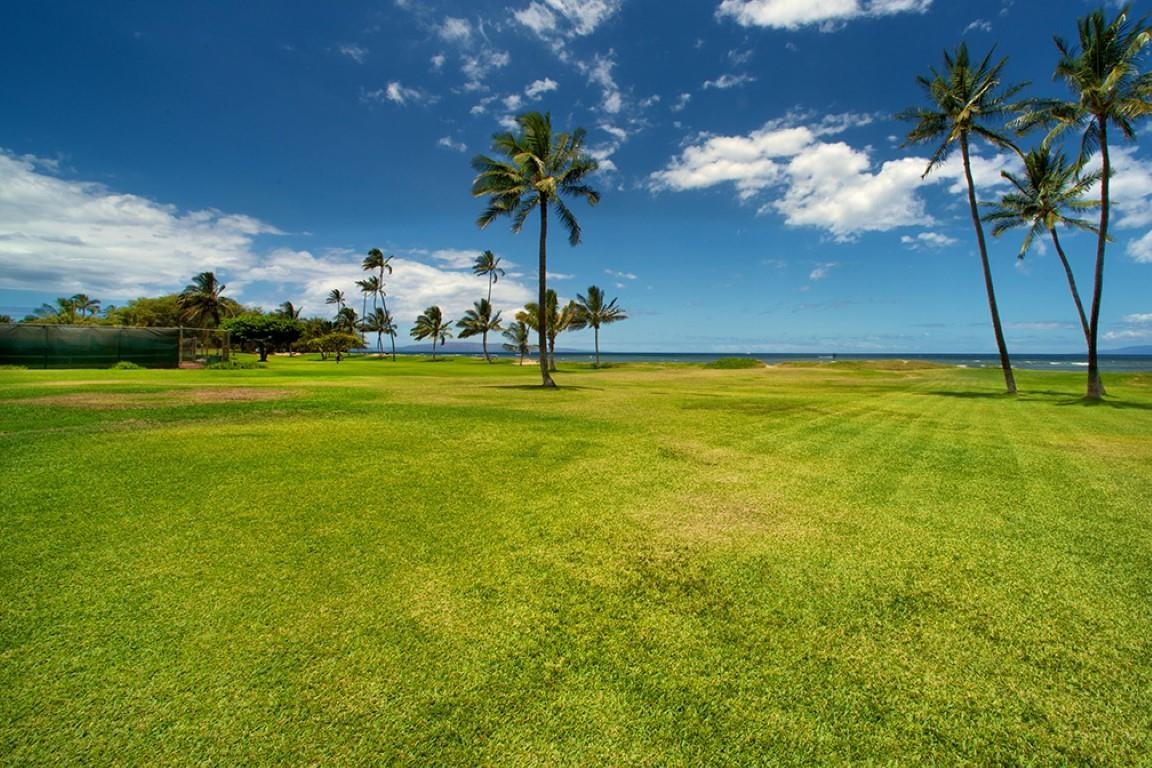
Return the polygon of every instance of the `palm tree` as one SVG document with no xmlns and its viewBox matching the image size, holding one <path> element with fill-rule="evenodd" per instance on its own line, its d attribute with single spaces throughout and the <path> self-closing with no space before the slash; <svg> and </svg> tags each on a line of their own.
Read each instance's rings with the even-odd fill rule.
<svg viewBox="0 0 1152 768">
<path fill-rule="evenodd" d="M 88 317 L 94 317 L 100 308 L 101 300 L 91 298 L 87 295 L 83 293 L 79 293 L 72 296 L 70 300 L 76 311 L 81 319 Z"/>
<path fill-rule="evenodd" d="M 1142 57 L 1152 37 L 1152 31 L 1142 21 L 1129 22 L 1130 5 L 1125 5 L 1111 22 L 1107 20 L 1102 9 L 1078 20 L 1078 47 L 1059 39 L 1055 40 L 1060 56 L 1054 75 L 1064 79 L 1076 100 L 1064 103 L 1050 103 L 1041 107 L 1030 121 L 1055 123 L 1046 140 L 1050 140 L 1068 127 L 1083 127 L 1080 161 L 1084 162 L 1094 148 L 1100 152 L 1100 206 L 1092 300 L 1089 316 L 1087 400 L 1100 400 L 1105 394 L 1098 363 L 1099 322 L 1110 214 L 1110 182 L 1112 171 L 1109 148 L 1108 128 L 1113 125 L 1129 140 L 1135 136 L 1134 120 L 1152 112 L 1152 73 L 1141 72 Z"/>
<path fill-rule="evenodd" d="M 366 317 L 368 313 L 367 306 L 368 297 L 371 295 L 373 303 L 373 308 L 376 308 L 378 294 L 381 288 L 379 276 L 372 275 L 367 278 L 355 281 L 362 294 L 362 316 Z"/>
<path fill-rule="evenodd" d="M 386 314 L 390 315 L 387 308 L 384 275 L 393 273 L 391 262 L 393 256 L 385 256 L 379 248 L 372 248 L 362 262 L 362 268 L 366 271 L 377 270 L 377 292 L 382 306 Z M 392 334 L 392 360 L 396 360 L 395 334 Z"/>
<path fill-rule="evenodd" d="M 179 296 L 179 302 L 182 320 L 192 326 L 202 328 L 218 328 L 228 305 L 224 301 L 222 295 L 227 286 L 219 282 L 213 272 L 207 271 L 195 276 L 190 284 L 186 286 Z"/>
<path fill-rule="evenodd" d="M 1015 189 L 1005 194 L 992 212 L 984 216 L 984 220 L 994 224 L 993 235 L 998 236 L 1009 230 L 1021 227 L 1028 227 L 1018 258 L 1023 259 L 1038 232 L 1047 231 L 1063 266 L 1086 340 L 1090 340 L 1090 328 L 1073 273 L 1057 233 L 1057 224 L 1094 232 L 1098 229 L 1090 222 L 1066 215 L 1065 211 L 1090 209 L 1099 205 L 1096 201 L 1084 200 L 1083 196 L 1100 178 L 1099 172 L 1078 176 L 1076 165 L 1068 162 L 1063 153 L 1055 153 L 1046 145 L 1028 152 L 1023 158 L 1025 173 L 1022 179 L 1005 170 L 1000 173 Z"/>
<path fill-rule="evenodd" d="M 572 329 L 579 330 L 589 327 L 594 328 L 595 348 L 595 367 L 600 368 L 599 339 L 599 330 L 601 326 L 628 319 L 625 310 L 617 306 L 617 299 L 613 299 L 606 304 L 604 293 L 598 286 L 592 285 L 588 290 L 587 297 L 578 293 L 575 302 L 576 313 L 571 324 Z"/>
<path fill-rule="evenodd" d="M 340 289 L 334 288 L 329 293 L 325 300 L 326 304 L 337 306 L 337 320 L 339 323 L 339 315 L 346 305 L 345 294 Z"/>
<path fill-rule="evenodd" d="M 472 186 L 472 196 L 487 198 L 487 207 L 476 222 L 482 229 L 500 216 L 511 217 L 513 231 L 518 233 L 533 210 L 539 210 L 540 225 L 538 255 L 538 281 L 537 326 L 541 350 L 545 348 L 547 272 L 546 248 L 549 210 L 553 210 L 568 233 L 570 245 L 576 246 L 581 240 L 581 227 L 564 201 L 564 196 L 584 197 L 592 206 L 599 202 L 599 193 L 584 182 L 598 167 L 598 162 L 583 152 L 585 130 L 578 129 L 571 133 L 553 134 L 550 113 L 528 112 L 516 117 L 519 134 L 501 133 L 493 136 L 493 151 L 506 159 L 496 159 L 483 155 L 476 156 L 471 163 L 477 174 Z M 547 362 L 541 354 L 542 387 L 555 387 Z"/>
<path fill-rule="evenodd" d="M 548 371 L 556 371 L 555 346 L 558 334 L 570 328 L 577 314 L 576 302 L 570 301 L 561 309 L 556 291 L 549 288 L 546 292 L 545 312 L 541 312 L 536 302 L 530 302 L 516 315 L 516 319 L 525 323 L 538 333 L 543 342 L 541 346 L 541 357 L 547 359 L 544 365 Z M 544 332 L 540 333 L 538 322 L 542 315 L 545 321 Z"/>
<path fill-rule="evenodd" d="M 488 280 L 488 292 L 487 299 L 490 304 L 492 288 L 497 279 L 507 274 L 499 265 L 502 260 L 489 250 L 486 250 L 476 258 L 472 268 L 473 273 L 479 276 L 487 276 Z"/>
<path fill-rule="evenodd" d="M 485 358 L 487 362 L 492 363 L 487 346 L 487 333 L 501 330 L 501 312 L 497 311 L 493 316 L 491 303 L 486 299 L 480 299 L 474 303 L 474 307 L 466 311 L 464 317 L 455 324 L 461 330 L 457 337 L 462 339 L 477 335 L 482 335 L 482 345 Z"/>
<path fill-rule="evenodd" d="M 336 316 L 336 324 L 339 329 L 346 331 L 350 333 L 354 333 L 358 322 L 358 317 L 353 307 L 342 306 L 339 310 Z"/>
<path fill-rule="evenodd" d="M 396 329 L 392 316 L 384 309 L 376 306 L 371 313 L 366 316 L 361 324 L 363 332 L 375 332 L 377 336 L 377 355 L 383 354 L 382 345 L 382 337 L 385 333 L 394 339 L 396 335 Z"/>
<path fill-rule="evenodd" d="M 278 307 L 277 312 L 280 315 L 289 319 L 299 319 L 303 307 L 295 307 L 291 301 L 285 301 Z"/>
<path fill-rule="evenodd" d="M 1007 101 L 1023 86 L 1012 86 L 1001 91 L 1001 73 L 1007 59 L 991 64 L 991 52 L 974 66 L 970 59 L 966 44 L 960 43 L 954 55 L 944 52 L 944 67 L 942 72 L 930 68 L 931 76 L 918 76 L 917 81 L 929 96 L 930 106 L 911 109 L 899 114 L 898 118 L 917 122 L 906 138 L 908 143 L 934 142 L 942 139 L 923 173 L 924 178 L 941 164 L 956 146 L 960 146 L 971 216 L 977 239 L 988 302 L 1007 392 L 1015 395 L 1017 389 L 1001 324 L 984 234 L 978 209 L 970 159 L 970 137 L 974 135 L 1000 147 L 1013 147 L 1009 140 L 989 127 L 986 122 L 1005 116 L 1013 106 Z"/>
<path fill-rule="evenodd" d="M 418 341 L 432 338 L 432 344 L 433 360 L 436 360 L 436 348 L 438 340 L 442 346 L 452 335 L 450 328 L 453 321 L 444 319 L 441 309 L 434 305 L 427 308 L 422 314 L 418 316 L 410 333 Z"/>
<path fill-rule="evenodd" d="M 503 330 L 502 335 L 510 341 L 502 346 L 507 351 L 519 354 L 519 363 L 523 365 L 524 357 L 531 352 L 530 335 L 530 326 L 523 321 L 518 320 Z"/>
</svg>

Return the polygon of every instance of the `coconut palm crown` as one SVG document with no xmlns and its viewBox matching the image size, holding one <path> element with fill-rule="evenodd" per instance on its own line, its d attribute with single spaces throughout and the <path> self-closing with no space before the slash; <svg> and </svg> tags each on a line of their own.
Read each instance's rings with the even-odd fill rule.
<svg viewBox="0 0 1152 768">
<path fill-rule="evenodd" d="M 594 329 L 595 349 L 595 367 L 600 367 L 599 336 L 600 326 L 628 319 L 624 309 L 617 306 L 617 298 L 606 303 L 603 290 L 597 286 L 593 285 L 588 288 L 587 295 L 578 294 L 575 303 L 575 314 L 571 324 L 572 330 L 578 330 L 590 327 Z"/>
</svg>

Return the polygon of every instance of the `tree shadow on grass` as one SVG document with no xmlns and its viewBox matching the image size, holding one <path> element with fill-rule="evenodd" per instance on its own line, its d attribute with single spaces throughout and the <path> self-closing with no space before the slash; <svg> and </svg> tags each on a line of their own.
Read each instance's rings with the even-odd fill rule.
<svg viewBox="0 0 1152 768">
<path fill-rule="evenodd" d="M 572 385 L 565 384 L 554 387 L 545 387 L 539 384 L 508 384 L 504 385 L 490 385 L 486 388 L 509 390 L 538 391 L 558 392 L 563 390 L 572 391 L 604 391 L 604 387 L 595 387 Z"/>
<path fill-rule="evenodd" d="M 936 396 L 963 399 L 1018 400 L 1028 402 L 1048 402 L 1053 405 L 1062 406 L 1079 406 L 1089 408 L 1103 408 L 1145 410 L 1152 411 L 1152 403 L 1138 403 L 1109 398 L 1102 400 L 1091 400 L 1081 396 L 1073 396 L 1066 392 L 1047 390 L 1027 390 L 1015 396 L 997 392 L 967 392 L 933 391 L 927 393 Z"/>
</svg>

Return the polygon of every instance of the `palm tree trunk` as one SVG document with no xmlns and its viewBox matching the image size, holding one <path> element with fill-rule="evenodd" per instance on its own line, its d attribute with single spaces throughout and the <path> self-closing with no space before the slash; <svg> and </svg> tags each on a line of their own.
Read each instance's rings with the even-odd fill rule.
<svg viewBox="0 0 1152 768">
<path fill-rule="evenodd" d="M 984 234 L 980 219 L 971 169 L 968 139 L 967 133 L 962 133 L 960 139 L 964 171 L 966 178 L 971 215 L 976 234 L 981 259 L 988 302 L 1007 393 L 1013 395 L 1017 394 L 1017 388 L 1009 357 L 1000 319 Z"/>
<path fill-rule="evenodd" d="M 548 199 L 542 194 L 539 202 L 541 220 L 539 244 L 539 285 L 538 308 L 538 331 L 540 355 L 540 366 L 542 378 L 542 386 L 547 388 L 556 386 L 549 373 L 549 349 L 547 341 L 546 272 L 547 211 Z"/>
<path fill-rule="evenodd" d="M 1102 166 L 1100 223 L 1099 227 L 1092 302 L 1090 313 L 1088 341 L 1088 375 L 1086 399 L 1100 401 L 1106 392 L 1100 376 L 1098 361 L 1098 337 L 1106 245 L 1108 233 L 1110 194 L 1110 179 L 1111 169 L 1107 138 L 1107 120 L 1098 114 L 1096 118 L 1099 129 L 1099 144 Z"/>
<path fill-rule="evenodd" d="M 1090 339 L 1091 334 L 1088 320 L 1085 313 L 1072 270 L 1060 243 L 1057 234 L 1056 230 L 1053 226 L 1049 231 L 1052 240 L 1065 271 L 1074 302 L 1076 306 L 1085 336 L 1086 342 Z"/>
<path fill-rule="evenodd" d="M 598 340 L 599 336 L 599 326 L 595 326 L 594 329 L 595 351 L 595 368 L 599 369 L 600 365 L 600 361 L 599 344 Z"/>
<path fill-rule="evenodd" d="M 485 330 L 482 335 L 482 346 L 486 362 L 490 363 L 492 362 L 488 351 L 487 344 L 487 330 Z"/>
</svg>

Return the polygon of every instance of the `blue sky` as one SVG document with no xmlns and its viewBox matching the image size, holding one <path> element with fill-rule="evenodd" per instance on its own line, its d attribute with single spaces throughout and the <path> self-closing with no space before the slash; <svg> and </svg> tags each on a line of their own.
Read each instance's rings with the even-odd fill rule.
<svg viewBox="0 0 1152 768">
<path fill-rule="evenodd" d="M 979 56 L 995 45 L 1011 81 L 1032 81 L 1032 95 L 1065 95 L 1053 78 L 1055 34 L 1074 40 L 1076 19 L 1099 6 L 1083 0 L 594 0 L 350 0 L 341 3 L 44 1 L 7 7 L 0 42 L 0 312 L 20 318 L 44 302 L 83 291 L 109 304 L 181 290 L 198 271 L 214 270 L 237 301 L 270 309 L 289 299 L 310 315 L 331 315 L 322 298 L 334 287 L 354 296 L 362 258 L 373 246 L 395 256 L 387 293 L 405 339 L 414 316 L 434 302 L 455 319 L 485 291 L 467 267 L 479 250 L 492 249 L 508 269 L 492 297 L 507 317 L 535 294 L 535 226 L 513 236 L 505 221 L 478 230 L 482 201 L 470 197 L 471 160 L 523 110 L 551 111 L 556 128 L 585 127 L 589 149 L 600 161 L 600 206 L 573 204 L 586 236 L 574 249 L 556 232 L 550 246 L 550 283 L 566 299 L 597 283 L 631 315 L 601 334 L 605 351 L 798 352 L 992 352 L 995 348 L 957 159 L 921 179 L 931 147 L 901 147 L 908 128 L 893 115 L 924 100 L 915 80 L 963 40 Z M 1152 343 L 1152 138 L 1145 128 L 1137 142 L 1115 146 L 1115 241 L 1110 247 L 1103 318 L 1104 348 Z M 1056 255 L 1042 245 L 1018 263 L 1019 233 L 991 242 L 1000 306 L 1012 352 L 1078 352 L 1084 345 Z M 983 200 L 998 198 L 1010 156 L 979 146 L 975 169 Z M 1093 240 L 1069 235 L 1066 246 L 1087 292 Z M 566 347 L 592 346 L 588 332 L 563 339 Z"/>
</svg>

